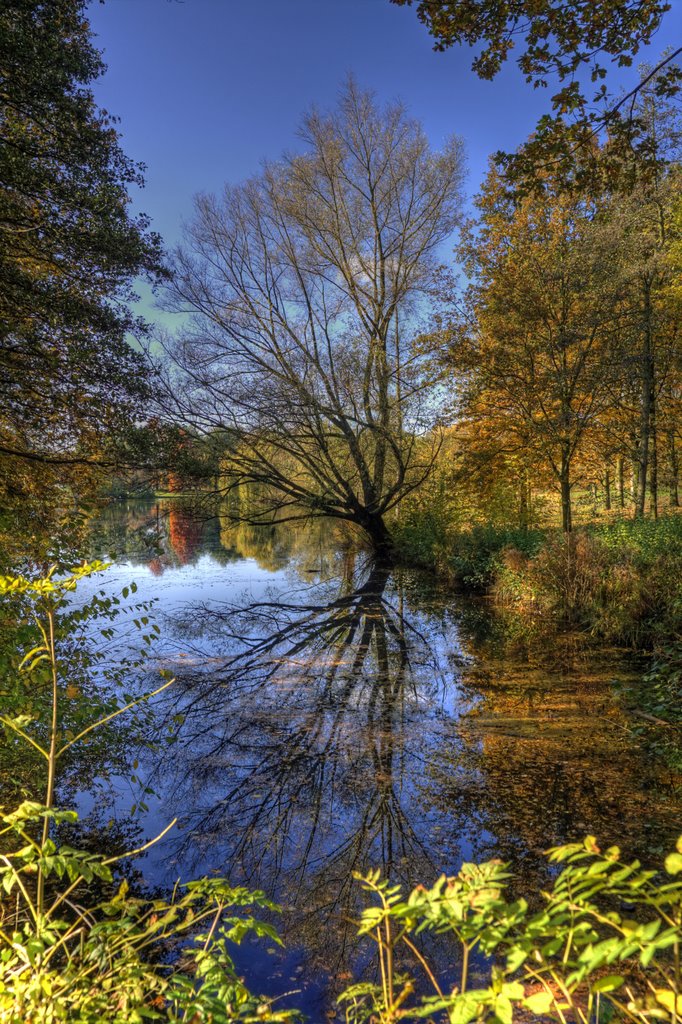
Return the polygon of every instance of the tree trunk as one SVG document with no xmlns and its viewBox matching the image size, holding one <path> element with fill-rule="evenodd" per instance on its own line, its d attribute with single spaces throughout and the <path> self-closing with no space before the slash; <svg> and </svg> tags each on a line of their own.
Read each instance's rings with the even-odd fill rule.
<svg viewBox="0 0 682 1024">
<path fill-rule="evenodd" d="M 526 472 L 522 471 L 520 479 L 519 490 L 519 525 L 522 530 L 527 530 L 529 525 L 528 481 Z"/>
<path fill-rule="evenodd" d="M 671 507 L 679 507 L 680 503 L 679 496 L 679 460 L 675 444 L 675 438 L 674 431 L 668 431 L 668 451 L 670 471 L 670 503 Z"/>
<path fill-rule="evenodd" d="M 611 511 L 611 480 L 608 466 L 605 470 L 604 482 L 605 498 L 605 507 L 607 511 Z"/>
<path fill-rule="evenodd" d="M 654 366 L 652 328 L 651 293 L 651 282 L 645 277 L 644 284 L 644 325 L 641 364 L 642 382 L 640 420 L 639 475 L 634 517 L 641 518 L 645 515 L 646 495 L 648 478 L 650 441 L 654 395 Z"/>
<path fill-rule="evenodd" d="M 651 411 L 650 452 L 650 500 L 651 510 L 654 518 L 658 519 L 658 460 L 657 437 L 656 406 L 655 397 L 652 397 Z"/>
<path fill-rule="evenodd" d="M 570 480 L 570 460 L 567 454 L 562 453 L 562 457 L 560 477 L 561 504 L 562 514 L 562 528 L 565 533 L 570 533 L 572 529 L 571 485 Z"/>
<path fill-rule="evenodd" d="M 394 550 L 394 544 L 390 533 L 381 515 L 377 513 L 364 512 L 357 520 L 369 538 L 376 555 L 380 559 L 391 560 Z"/>
<path fill-rule="evenodd" d="M 625 490 L 624 467 L 624 460 L 621 455 L 618 459 L 618 474 L 619 496 L 619 503 L 622 510 L 625 506 Z"/>
<path fill-rule="evenodd" d="M 376 495 L 383 494 L 387 449 L 387 439 L 390 434 L 390 411 L 389 386 L 390 370 L 387 358 L 387 349 L 385 337 L 379 337 L 371 342 L 375 352 L 369 354 L 369 366 L 374 362 L 376 376 L 379 429 L 374 431 L 374 459 L 373 488 Z M 371 402 L 367 399 L 368 421 L 372 422 Z"/>
<path fill-rule="evenodd" d="M 530 475 L 528 479 L 527 490 L 528 523 L 529 528 L 533 527 L 533 513 L 532 490 L 532 486 L 531 482 Z"/>
</svg>

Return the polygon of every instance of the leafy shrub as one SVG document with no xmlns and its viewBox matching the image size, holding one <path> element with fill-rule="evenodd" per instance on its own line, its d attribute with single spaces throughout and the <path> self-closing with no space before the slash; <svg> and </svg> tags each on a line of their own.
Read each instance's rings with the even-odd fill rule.
<svg viewBox="0 0 682 1024">
<path fill-rule="evenodd" d="M 440 476 L 427 482 L 420 490 L 402 501 L 395 521 L 391 523 L 391 531 L 394 543 L 402 559 L 412 564 L 442 568 L 445 553 L 448 549 L 450 536 L 457 524 L 458 512 L 451 499 L 451 489 L 444 478 Z"/>
<path fill-rule="evenodd" d="M 509 547 L 498 556 L 493 591 L 500 603 L 523 614 L 540 612 L 550 621 L 581 625 L 610 640 L 649 648 L 679 628 L 682 599 L 682 517 L 672 517 L 668 520 L 620 522 L 608 526 L 576 531 L 569 535 L 549 534 L 535 554 Z"/>
<path fill-rule="evenodd" d="M 496 595 L 504 601 L 516 601 L 557 616 L 569 622 L 579 621 L 589 609 L 602 600 L 608 563 L 598 542 L 583 532 L 576 532 L 567 536 L 551 535 L 533 558 L 525 558 L 515 548 L 504 551 L 501 567 L 496 576 Z"/>
<path fill-rule="evenodd" d="M 430 495 L 430 501 L 406 501 L 401 506 L 399 519 L 392 529 L 397 549 L 403 559 L 417 564 L 436 567 L 438 571 L 450 576 L 469 589 L 484 590 L 492 583 L 502 563 L 502 551 L 512 546 L 530 555 L 537 551 L 545 535 L 544 531 L 538 529 L 532 530 L 490 524 L 462 527 L 450 501 L 438 492 Z"/>
<path fill-rule="evenodd" d="M 351 985 L 341 996 L 348 1022 L 386 1024 L 402 1021 L 447 1020 L 452 1024 L 510 1024 L 516 1016 L 588 1023 L 616 1014 L 619 1020 L 676 1022 L 682 1012 L 682 990 L 679 953 L 682 936 L 682 882 L 676 877 L 682 870 L 682 837 L 665 862 L 665 875 L 642 869 L 640 862 L 624 863 L 616 846 L 601 852 L 591 836 L 583 842 L 549 850 L 550 862 L 563 866 L 540 910 L 532 911 L 524 898 L 507 903 L 504 892 L 509 875 L 504 864 L 496 860 L 479 865 L 465 864 L 454 878 L 441 877 L 432 888 L 417 887 L 406 898 L 376 872 L 360 879 L 375 903 L 363 912 L 359 933 L 373 937 L 377 947 L 380 981 Z M 445 992 L 418 945 L 421 933 L 436 932 L 453 941 L 453 962 L 459 963 L 459 982 Z M 475 953 L 485 955 L 487 983 L 471 987 L 471 962 Z M 407 949 L 419 973 L 397 973 L 398 952 Z M 422 978 L 432 990 L 431 995 L 418 995 Z"/>
<path fill-rule="evenodd" d="M 207 878 L 177 886 L 168 900 L 131 898 L 125 880 L 111 897 L 97 900 L 92 897 L 97 880 L 113 886 L 115 865 L 144 851 L 150 844 L 112 858 L 57 844 L 50 835 L 52 825 L 77 820 L 73 812 L 56 811 L 53 805 L 58 765 L 78 743 L 145 700 L 141 697 L 110 709 L 96 721 L 81 722 L 78 734 L 64 727 L 63 704 L 68 667 L 59 658 L 59 638 L 64 632 L 64 623 L 90 621 L 100 613 L 110 620 L 116 611 L 111 601 L 97 597 L 82 609 L 70 609 L 68 599 L 82 579 L 106 567 L 94 562 L 59 578 L 53 570 L 44 578 L 0 577 L 0 593 L 19 601 L 34 619 L 39 641 L 16 664 L 18 681 L 48 692 L 49 699 L 34 706 L 48 721 L 35 720 L 29 715 L 0 714 L 0 722 L 8 734 L 22 741 L 46 765 L 45 802 L 25 801 L 10 814 L 0 808 L 0 987 L 0 1020 L 5 1024 L 73 1022 L 92 1024 L 103 1021 L 130 1024 L 153 1019 L 176 1022 L 287 1021 L 297 1016 L 293 1011 L 274 1011 L 269 1001 L 253 997 L 238 976 L 226 945 L 252 934 L 279 941 L 273 927 L 244 912 L 254 908 L 277 910 L 261 893 L 231 887 L 225 879 Z M 82 653 L 76 662 L 82 684 L 88 669 L 97 669 L 98 660 Z M 147 617 L 141 616 L 140 628 L 146 627 Z M 173 684 L 169 679 L 155 693 Z"/>
<path fill-rule="evenodd" d="M 447 548 L 448 523 L 436 507 L 428 511 L 422 511 L 418 516 L 406 513 L 392 531 L 394 543 L 402 559 L 409 564 L 425 566 L 435 565 L 442 569 L 443 553 Z"/>
<path fill-rule="evenodd" d="M 639 564 L 649 564 L 660 555 L 682 556 L 682 517 L 674 514 L 656 519 L 620 519 L 609 523 L 590 526 L 588 530 L 591 534 L 600 538 L 605 546 L 617 552 L 626 548 Z"/>
<path fill-rule="evenodd" d="M 532 556 L 538 550 L 545 536 L 544 531 L 484 526 L 475 526 L 468 530 L 459 532 L 453 537 L 447 560 L 451 572 L 462 585 L 475 590 L 484 590 L 492 583 L 504 562 L 506 552 L 512 547 L 523 555 Z"/>
<path fill-rule="evenodd" d="M 169 899 L 148 900 L 131 897 L 125 880 L 112 897 L 94 905 L 88 895 L 94 878 L 113 883 L 113 868 L 122 858 L 108 858 L 33 838 L 32 832 L 46 820 L 53 822 L 76 819 L 72 812 L 56 812 L 27 801 L 11 814 L 0 815 L 0 836 L 12 841 L 0 853 L 0 887 L 5 897 L 0 909 L 0 1020 L 12 1024 L 29 1021 L 127 1024 L 144 1020 L 187 1021 L 287 1021 L 296 1015 L 289 1011 L 274 1012 L 269 1002 L 253 996 L 238 976 L 226 944 L 253 934 L 279 941 L 272 927 L 247 913 L 253 908 L 278 909 L 260 893 L 232 887 L 222 878 L 209 878 L 177 886 Z M 51 895 L 40 903 L 35 891 L 35 879 L 39 876 L 47 882 Z"/>
</svg>

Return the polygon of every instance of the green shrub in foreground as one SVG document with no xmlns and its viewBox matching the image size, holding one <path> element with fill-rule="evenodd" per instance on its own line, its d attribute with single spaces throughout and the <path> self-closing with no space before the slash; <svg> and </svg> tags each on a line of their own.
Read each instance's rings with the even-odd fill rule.
<svg viewBox="0 0 682 1024">
<path fill-rule="evenodd" d="M 70 668 L 59 655 L 58 639 L 65 623 L 113 616 L 112 603 L 96 597 L 74 613 L 68 600 L 81 580 L 107 567 L 97 561 L 59 577 L 54 566 L 44 578 L 0 577 L 0 595 L 20 602 L 25 613 L 33 618 L 38 641 L 18 662 L 16 672 L 21 683 L 46 692 L 47 723 L 24 715 L 0 714 L 0 723 L 9 737 L 18 738 L 45 766 L 45 796 L 43 804 L 25 801 L 12 813 L 0 813 L 0 1024 L 97 1024 L 139 1024 L 147 1020 L 223 1024 L 235 1021 L 289 1021 L 296 1013 L 274 1010 L 269 1001 L 253 997 L 237 974 L 226 942 L 239 942 L 247 935 L 265 936 L 279 943 L 274 928 L 250 915 L 251 908 L 278 909 L 262 893 L 231 887 L 225 879 L 205 878 L 176 886 L 169 900 L 132 898 L 124 881 L 112 897 L 97 900 L 92 891 L 97 880 L 112 888 L 115 866 L 152 845 L 111 858 L 56 844 L 50 833 L 56 823 L 75 820 L 76 814 L 53 808 L 58 769 L 74 746 L 173 683 L 171 679 L 151 693 L 130 701 L 83 725 L 76 735 L 64 725 L 63 704 Z M 99 662 L 85 658 L 84 666 L 94 667 Z M 110 636 L 108 627 L 99 633 Z"/>
<path fill-rule="evenodd" d="M 625 864 L 616 846 L 601 852 L 592 838 L 549 851 L 549 860 L 562 868 L 549 892 L 541 892 L 542 909 L 530 909 L 524 898 L 509 902 L 504 897 L 510 874 L 500 861 L 464 865 L 455 877 L 442 877 L 429 889 L 419 886 L 406 896 L 375 872 L 359 879 L 373 902 L 363 911 L 358 934 L 375 939 L 379 980 L 351 984 L 338 999 L 347 1022 L 381 1024 L 425 1020 L 454 1024 L 506 1024 L 531 1017 L 584 1024 L 600 1019 L 675 1024 L 682 1014 L 680 946 L 682 932 L 682 840 L 665 861 L 665 874 L 643 869 L 637 861 Z M 275 909 L 263 895 L 232 887 L 223 879 L 205 879 L 177 888 L 168 900 L 132 899 L 124 883 L 112 897 L 94 905 L 88 899 L 88 885 L 95 877 L 110 882 L 113 860 L 31 839 L 31 827 L 46 811 L 27 803 L 11 815 L 3 815 L 0 835 L 17 837 L 24 844 L 16 850 L 11 842 L 0 855 L 0 887 L 6 894 L 0 919 L 0 1020 L 5 1024 L 76 1022 L 80 1024 L 139 1024 L 146 1020 L 218 1024 L 240 1021 L 288 1021 L 299 1015 L 252 996 L 237 975 L 226 944 L 253 933 L 277 940 L 272 928 L 250 916 L 251 908 Z M 420 948 L 420 934 L 431 931 L 452 940 L 451 966 L 460 972 L 455 986 L 445 989 Z M 53 881 L 51 898 L 39 916 L 31 894 L 38 868 Z M 401 948 L 411 954 L 414 971 L 396 970 Z M 52 821 L 64 816 L 51 811 Z"/>
<path fill-rule="evenodd" d="M 278 909 L 260 893 L 232 887 L 223 878 L 206 878 L 177 886 L 169 899 L 141 899 L 131 896 L 124 881 L 112 897 L 95 903 L 88 890 L 95 879 L 111 883 L 118 858 L 108 858 L 34 839 L 33 833 L 46 817 L 51 822 L 76 819 L 72 812 L 55 812 L 26 801 L 13 813 L 0 816 L 0 894 L 0 1021 L 4 1024 L 55 1023 L 59 1022 L 135 1024 L 147 1020 L 210 1022 L 225 1024 L 232 1021 L 286 1021 L 297 1015 L 289 1011 L 275 1012 L 269 1002 L 253 996 L 238 976 L 226 942 L 239 942 L 249 934 L 280 942 L 271 926 L 252 917 L 251 909 Z M 45 880 L 47 894 L 39 912 L 35 884 L 38 875 Z"/>
<path fill-rule="evenodd" d="M 363 912 L 359 933 L 374 937 L 379 961 L 379 982 L 354 984 L 341 996 L 348 1022 L 448 1021 L 452 1024 L 506 1024 L 531 1017 L 583 1024 L 610 1018 L 632 1022 L 662 1021 L 676 1023 L 682 1015 L 680 944 L 682 934 L 682 850 L 682 838 L 665 862 L 665 874 L 644 870 L 638 862 L 624 863 L 616 846 L 601 852 L 591 836 L 583 842 L 549 850 L 549 860 L 563 867 L 550 892 L 542 893 L 543 908 L 532 912 L 524 899 L 506 902 L 504 892 L 509 875 L 503 863 L 465 864 L 455 878 L 441 877 L 432 888 L 418 887 L 407 896 L 373 872 L 360 880 L 375 903 Z M 447 936 L 453 944 L 453 965 L 459 964 L 459 980 L 453 988 L 444 991 L 419 947 L 419 935 L 428 931 Z M 405 947 L 414 958 L 415 973 L 399 973 L 394 966 Z M 472 956 L 484 954 L 487 977 L 482 985 L 479 972 L 472 986 Z M 432 993 L 419 996 L 425 980 Z"/>
</svg>

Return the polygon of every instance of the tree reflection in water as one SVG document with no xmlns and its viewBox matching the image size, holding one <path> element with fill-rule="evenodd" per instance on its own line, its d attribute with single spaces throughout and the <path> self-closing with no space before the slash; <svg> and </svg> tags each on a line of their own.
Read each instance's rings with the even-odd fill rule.
<svg viewBox="0 0 682 1024">
<path fill-rule="evenodd" d="M 165 790 L 181 810 L 185 837 L 174 849 L 174 860 L 201 868 L 226 866 L 231 876 L 263 888 L 285 904 L 287 939 L 306 943 L 332 967 L 343 958 L 358 894 L 352 873 L 375 867 L 408 884 L 435 876 L 444 866 L 436 850 L 437 822 L 415 799 L 415 784 L 455 721 L 448 711 L 458 690 L 443 631 L 415 611 L 406 616 L 402 588 L 385 565 L 364 564 L 354 573 L 354 558 L 348 554 L 340 582 L 317 584 L 241 607 L 192 613 L 192 631 L 230 650 L 220 665 L 183 672 L 166 714 L 184 714 L 182 746 L 174 746 L 157 770 Z"/>
<path fill-rule="evenodd" d="M 491 653 L 471 666 L 462 681 L 478 698 L 475 708 L 460 721 L 458 745 L 437 750 L 422 795 L 452 814 L 452 826 L 467 842 L 476 861 L 497 857 L 511 863 L 517 876 L 516 891 L 524 896 L 547 885 L 549 868 L 542 852 L 550 846 L 595 834 L 604 847 L 614 843 L 653 866 L 680 831 L 680 780 L 633 736 L 632 723 L 614 697 L 613 675 L 628 675 L 622 661 L 619 674 L 615 652 L 586 651 L 583 638 L 554 638 L 544 650 L 533 647 L 523 656 Z"/>
<path fill-rule="evenodd" d="M 486 660 L 464 656 L 458 639 L 458 604 L 447 605 L 414 574 L 356 559 L 346 550 L 337 578 L 276 592 L 255 602 L 191 610 L 181 626 L 190 649 L 193 636 L 215 651 L 209 664 L 201 653 L 194 666 L 180 667 L 177 687 L 165 708 L 166 720 L 184 714 L 181 739 L 156 766 L 159 784 L 181 815 L 184 828 L 172 851 L 173 871 L 216 869 L 265 890 L 284 904 L 284 936 L 332 971 L 348 968 L 359 892 L 352 873 L 377 866 L 394 880 L 412 886 L 458 868 L 463 858 L 502 856 L 519 872 L 523 892 L 546 883 L 544 848 L 591 833 L 624 843 L 631 853 L 645 854 L 654 834 L 663 845 L 676 836 L 680 806 L 665 774 L 634 744 L 609 687 L 614 662 L 594 663 L 557 647 L 520 656 L 486 651 Z"/>
<path fill-rule="evenodd" d="M 163 821 L 178 812 L 184 829 L 145 862 L 150 880 L 158 882 L 215 870 L 265 890 L 285 906 L 281 927 L 289 946 L 301 946 L 321 976 L 321 965 L 338 975 L 349 969 L 356 947 L 352 921 L 360 895 L 351 873 L 377 867 L 404 885 L 432 882 L 441 871 L 456 871 L 462 859 L 498 856 L 510 861 L 524 893 L 546 883 L 543 848 L 591 834 L 645 859 L 674 843 L 679 827 L 679 781 L 632 735 L 631 724 L 614 698 L 610 680 L 631 670 L 612 652 L 587 648 L 581 638 L 513 646 L 482 602 L 441 589 L 423 573 L 373 564 L 319 524 L 258 530 L 209 521 L 192 540 L 192 564 L 179 569 L 163 510 L 156 506 L 134 520 L 139 534 L 155 536 L 165 570 L 163 585 L 153 578 L 148 556 L 139 556 L 164 607 L 187 609 L 161 622 L 166 654 L 177 680 L 159 707 L 159 736 L 172 727 L 178 740 L 140 768 L 163 798 Z M 207 580 L 206 606 L 192 604 Z M 141 579 L 131 555 L 129 579 Z M 234 580 L 253 589 L 239 597 Z M 215 594 L 230 595 L 230 603 L 219 603 Z M 121 527 L 112 516 L 111 536 Z"/>
</svg>

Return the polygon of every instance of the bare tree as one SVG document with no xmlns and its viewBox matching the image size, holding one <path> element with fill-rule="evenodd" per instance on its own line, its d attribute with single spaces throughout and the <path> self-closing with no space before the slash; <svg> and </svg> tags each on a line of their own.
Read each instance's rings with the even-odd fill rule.
<svg viewBox="0 0 682 1024">
<path fill-rule="evenodd" d="M 193 314 L 190 327 L 170 345 L 174 369 L 167 379 L 167 392 L 184 421 L 201 430 L 230 429 L 240 437 L 226 464 L 226 488 L 256 483 L 260 503 L 248 513 L 255 522 L 277 511 L 279 519 L 314 515 L 334 516 L 361 525 L 379 550 L 391 546 L 384 515 L 429 474 L 439 443 L 434 426 L 434 381 L 413 341 L 423 301 L 434 281 L 438 247 L 458 224 L 464 166 L 461 141 L 452 138 L 440 153 L 432 153 L 422 129 L 398 103 L 382 108 L 350 80 L 332 114 L 308 113 L 300 132 L 306 151 L 265 166 L 261 175 L 216 196 L 199 196 L 185 247 L 175 254 L 172 308 Z"/>
</svg>

